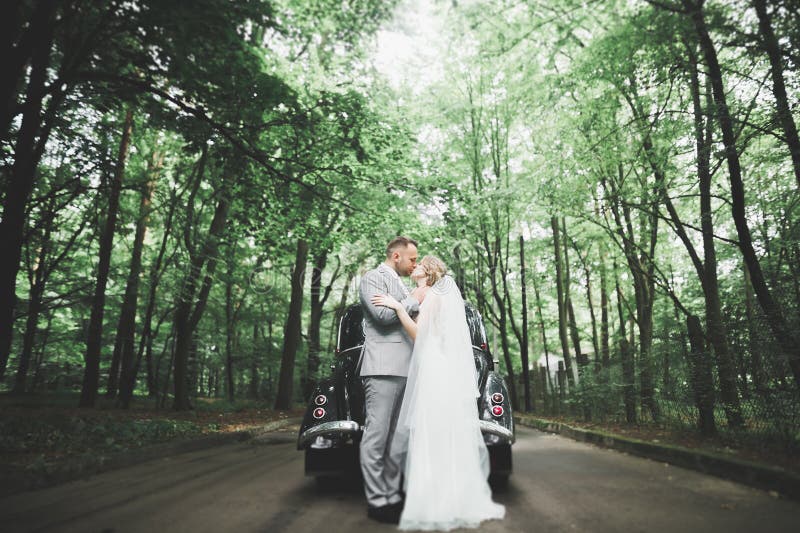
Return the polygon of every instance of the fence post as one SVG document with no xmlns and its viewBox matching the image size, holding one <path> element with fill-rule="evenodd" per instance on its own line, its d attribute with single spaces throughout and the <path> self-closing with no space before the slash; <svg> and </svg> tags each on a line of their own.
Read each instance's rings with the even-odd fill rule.
<svg viewBox="0 0 800 533">
<path fill-rule="evenodd" d="M 540 385 L 539 389 L 541 392 L 541 397 L 543 409 L 541 410 L 546 414 L 550 414 L 552 410 L 549 401 L 548 387 L 547 380 L 547 372 L 546 368 L 541 364 L 538 368 L 538 377 Z"/>
</svg>

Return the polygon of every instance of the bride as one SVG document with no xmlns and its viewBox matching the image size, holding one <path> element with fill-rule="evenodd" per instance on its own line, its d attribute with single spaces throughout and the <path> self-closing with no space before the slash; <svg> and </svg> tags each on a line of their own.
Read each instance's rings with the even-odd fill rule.
<svg viewBox="0 0 800 533">
<path fill-rule="evenodd" d="M 391 444 L 391 453 L 404 468 L 405 505 L 400 520 L 399 528 L 405 530 L 449 530 L 462 527 L 477 527 L 483 520 L 504 518 L 505 506 L 492 502 L 490 486 L 487 481 L 489 470 L 488 452 L 479 427 L 476 399 L 478 395 L 477 376 L 461 293 L 440 259 L 426 255 L 411 274 L 419 286 L 431 285 L 415 323 L 400 303 L 389 295 L 374 296 L 372 303 L 394 309 L 404 327 L 415 342 L 403 401 L 394 438 Z"/>
</svg>

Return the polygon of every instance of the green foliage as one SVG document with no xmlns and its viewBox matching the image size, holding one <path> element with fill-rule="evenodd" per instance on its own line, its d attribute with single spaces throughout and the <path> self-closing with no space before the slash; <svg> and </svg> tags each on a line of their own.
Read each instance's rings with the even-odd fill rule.
<svg viewBox="0 0 800 533">
<path fill-rule="evenodd" d="M 37 175 L 28 212 L 11 369 L 15 369 L 23 342 L 34 277 L 43 257 L 47 273 L 41 316 L 34 326 L 31 390 L 70 390 L 79 388 L 99 237 L 126 109 L 136 115 L 107 292 L 102 379 L 106 380 L 145 182 L 156 176 L 144 252 L 137 317 L 144 317 L 153 290 L 153 336 L 148 345 L 137 328 L 136 348 L 144 352 L 136 392 L 169 398 L 175 309 L 195 257 L 205 260 L 199 283 L 209 282 L 208 300 L 192 337 L 189 370 L 192 394 L 206 399 L 225 396 L 230 371 L 237 399 L 225 409 L 245 409 L 242 398 L 269 402 L 275 394 L 297 240 L 309 243 L 306 299 L 312 265 L 325 257 L 321 289 L 327 294 L 320 329 L 324 373 L 340 303 L 354 303 L 358 273 L 379 263 L 385 241 L 405 233 L 421 240 L 420 253 L 441 255 L 484 316 L 504 373 L 517 375 L 522 371 L 522 315 L 527 311 L 530 366 L 534 368 L 546 353 L 554 367 L 561 357 L 551 216 L 564 224 L 565 282 L 575 314 L 574 333 L 590 362 L 581 384 L 569 391 L 563 408 L 578 415 L 622 419 L 621 329 L 632 344 L 636 395 L 642 395 L 643 368 L 652 368 L 652 385 L 665 422 L 691 427 L 697 416 L 689 372 L 686 314 L 706 317 L 705 290 L 666 204 L 669 199 L 694 248 L 703 256 L 691 78 L 698 61 L 701 117 L 711 138 L 711 197 L 722 315 L 735 365 L 735 381 L 747 432 L 795 444 L 798 402 L 792 374 L 747 283 L 730 208 L 731 196 L 724 151 L 694 26 L 684 15 L 644 1 L 530 3 L 516 0 L 431 3 L 429 42 L 410 52 L 405 80 L 385 79 L 373 63 L 377 30 L 415 33 L 413 17 L 394 2 L 367 0 L 340 2 L 204 0 L 197 2 L 77 2 L 59 12 L 49 89 L 65 91 Z M 753 12 L 744 3 L 705 2 L 706 19 L 721 60 L 744 173 L 748 220 L 769 286 L 795 330 L 800 326 L 800 229 L 791 160 L 776 112 L 770 69 Z M 774 25 L 780 38 L 791 108 L 796 109 L 798 18 L 782 7 L 775 10 Z M 600 292 L 608 297 L 609 375 L 595 370 L 601 357 Z M 641 338 L 642 290 L 653 291 L 652 342 Z M 208 236 L 219 200 L 230 200 L 230 210 L 217 240 Z M 5 142 L 1 156 L 3 180 L 14 162 L 13 146 Z M 296 379 L 308 378 L 306 346 L 297 353 Z M 522 286 L 518 237 L 524 237 L 526 287 Z M 144 380 L 148 352 L 155 391 Z M 637 276 L 652 265 L 652 278 L 637 286 Z M 720 374 L 715 361 L 711 385 L 719 393 Z M 129 428 L 130 436 L 168 430 Z M 302 322 L 306 328 L 311 310 L 305 305 Z M 647 420 L 637 397 L 636 416 Z"/>
<path fill-rule="evenodd" d="M 78 416 L 55 415 L 34 417 L 14 415 L 4 416 L 0 424 L 0 454 L 39 454 L 52 455 L 101 454 L 138 448 L 145 445 L 198 435 L 205 431 L 218 429 L 207 426 L 203 427 L 194 422 L 185 420 L 153 419 L 154 420 L 121 419 L 113 415 L 84 417 Z"/>
</svg>

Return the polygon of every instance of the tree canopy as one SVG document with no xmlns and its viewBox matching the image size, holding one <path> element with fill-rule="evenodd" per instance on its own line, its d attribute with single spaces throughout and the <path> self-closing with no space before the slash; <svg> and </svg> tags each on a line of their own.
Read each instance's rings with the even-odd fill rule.
<svg viewBox="0 0 800 533">
<path fill-rule="evenodd" d="M 302 400 L 333 358 L 337 319 L 354 298 L 359 276 L 379 263 L 385 243 L 399 233 L 419 239 L 421 255 L 438 254 L 483 316 L 518 410 L 695 426 L 709 434 L 721 431 L 774 437 L 791 446 L 798 444 L 800 377 L 800 142 L 797 135 L 800 27 L 797 0 L 486 1 L 403 1 L 204 0 L 193 2 L 8 1 L 3 7 L 0 236 L 7 249 L 0 260 L 0 379 L 8 391 L 79 390 L 87 408 L 104 392 L 125 407 L 142 394 L 179 409 L 190 409 L 197 397 L 258 397 L 286 409 Z"/>
</svg>

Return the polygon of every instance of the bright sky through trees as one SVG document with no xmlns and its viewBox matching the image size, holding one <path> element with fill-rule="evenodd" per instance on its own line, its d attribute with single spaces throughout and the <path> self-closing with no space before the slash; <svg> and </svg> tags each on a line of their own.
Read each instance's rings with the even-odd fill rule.
<svg viewBox="0 0 800 533">
<path fill-rule="evenodd" d="M 394 18 L 377 32 L 377 43 L 374 59 L 377 70 L 385 76 L 395 90 L 406 89 L 416 96 L 433 83 L 443 80 L 445 37 L 443 30 L 444 18 L 441 3 L 438 7 L 432 0 L 405 0 L 396 10 Z"/>
</svg>

